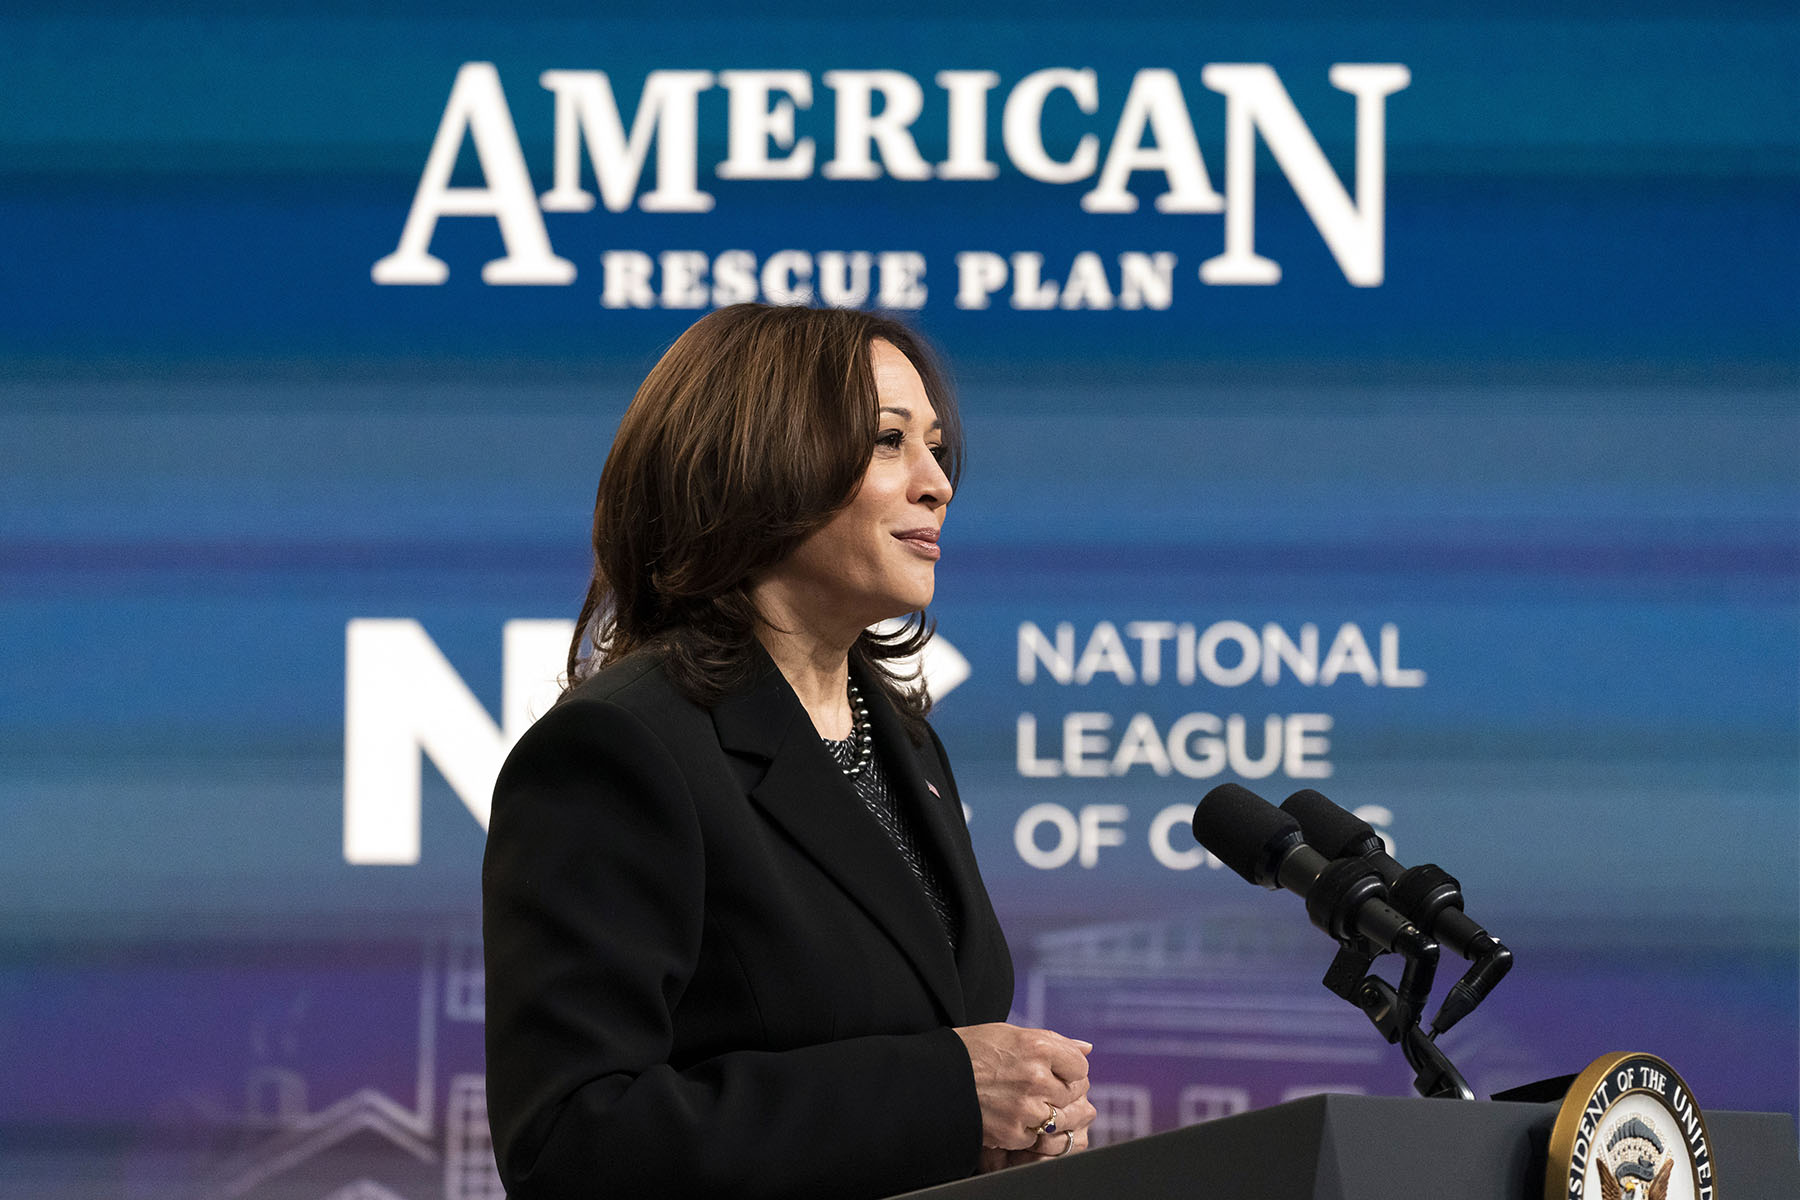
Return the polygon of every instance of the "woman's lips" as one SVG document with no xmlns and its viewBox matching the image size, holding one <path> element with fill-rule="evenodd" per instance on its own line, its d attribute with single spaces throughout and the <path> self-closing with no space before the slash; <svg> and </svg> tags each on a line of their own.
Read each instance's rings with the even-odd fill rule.
<svg viewBox="0 0 1800 1200">
<path fill-rule="evenodd" d="M 897 532 L 893 535 L 915 553 L 925 558 L 936 561 L 940 556 L 941 550 L 937 543 L 938 531 L 934 528 L 922 528 Z"/>
</svg>

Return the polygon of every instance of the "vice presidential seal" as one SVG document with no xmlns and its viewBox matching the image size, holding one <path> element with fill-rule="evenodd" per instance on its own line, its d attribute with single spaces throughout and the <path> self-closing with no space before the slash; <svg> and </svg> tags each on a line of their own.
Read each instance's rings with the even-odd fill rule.
<svg viewBox="0 0 1800 1200">
<path fill-rule="evenodd" d="M 1710 1141 L 1702 1115 L 1683 1080 L 1666 1062 L 1649 1054 L 1619 1053 L 1598 1058 L 1575 1081 L 1560 1108 L 1550 1137 L 1545 1200 L 1717 1200 Z"/>
</svg>

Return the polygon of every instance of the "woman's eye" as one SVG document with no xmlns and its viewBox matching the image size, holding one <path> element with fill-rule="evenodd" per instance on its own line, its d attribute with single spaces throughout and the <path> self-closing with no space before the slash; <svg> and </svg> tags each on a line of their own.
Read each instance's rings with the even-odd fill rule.
<svg viewBox="0 0 1800 1200">
<path fill-rule="evenodd" d="M 942 464 L 946 459 L 948 455 L 948 449 L 945 444 L 939 443 L 928 447 L 932 456 L 938 463 Z"/>
<path fill-rule="evenodd" d="M 884 430 L 878 435 L 877 444 L 881 448 L 894 449 L 899 448 L 905 438 L 902 430 Z"/>
</svg>

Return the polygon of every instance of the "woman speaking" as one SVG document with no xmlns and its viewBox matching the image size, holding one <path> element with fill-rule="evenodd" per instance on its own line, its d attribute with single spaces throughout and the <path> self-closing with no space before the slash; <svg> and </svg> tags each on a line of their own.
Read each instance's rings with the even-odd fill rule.
<svg viewBox="0 0 1800 1200">
<path fill-rule="evenodd" d="M 1085 1042 L 1004 1024 L 1014 986 L 1009 953 L 975 864 L 954 779 L 926 715 L 928 696 L 896 675 L 894 663 L 919 649 L 962 441 L 953 400 L 919 341 L 905 327 L 867 313 L 742 305 L 713 312 L 684 333 L 650 373 L 626 413 L 600 478 L 593 525 L 595 564 L 559 702 L 521 738 L 497 781 L 483 874 L 489 1113 L 500 1173 L 513 1200 L 555 1196 L 877 1197 L 1083 1148 L 1090 1120 Z M 918 619 L 900 634 L 872 634 L 871 625 L 911 613 Z"/>
</svg>

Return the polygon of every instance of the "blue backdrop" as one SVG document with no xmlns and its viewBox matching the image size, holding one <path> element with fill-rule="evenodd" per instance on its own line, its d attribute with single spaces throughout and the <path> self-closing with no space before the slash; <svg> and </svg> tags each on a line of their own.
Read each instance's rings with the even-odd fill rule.
<svg viewBox="0 0 1800 1200">
<path fill-rule="evenodd" d="M 946 352 L 967 414 L 970 452 L 939 567 L 939 728 L 953 753 L 977 848 L 1021 967 L 1016 1016 L 1093 1040 L 1105 1141 L 1328 1088 L 1404 1093 L 1404 1066 L 1357 1014 L 1317 986 L 1331 950 L 1290 897 L 1261 895 L 1196 852 L 1179 811 L 1230 778 L 1277 799 L 1308 785 L 1369 813 L 1407 862 L 1438 861 L 1462 878 L 1472 911 L 1519 953 L 1517 972 L 1445 1042 L 1481 1092 L 1578 1068 L 1606 1049 L 1647 1049 L 1673 1061 L 1707 1107 L 1795 1110 L 1800 1058 L 1800 394 L 1798 22 L 1787 5 L 1378 5 L 1356 18 L 1297 0 L 1188 15 L 1177 6 L 933 5 L 867 18 L 817 4 L 716 5 L 681 19 L 546 3 L 507 17 L 477 5 L 14 5 L 0 20 L 0 623 L 0 1173 L 36 1196 L 327 1195 L 362 1178 L 404 1197 L 495 1195 L 481 1087 L 478 879 L 486 766 L 530 716 L 559 630 L 584 591 L 593 480 L 634 385 L 672 337 L 733 287 L 888 298 Z M 591 148 L 606 111 L 581 108 L 581 187 L 627 197 L 580 213 L 553 202 L 559 99 L 604 78 L 623 115 L 618 152 Z M 440 216 L 427 239 L 443 283 L 379 284 L 372 275 L 430 196 L 488 214 Z M 573 276 L 563 283 L 484 283 L 534 226 Z M 1237 219 L 1281 277 L 1262 286 L 1205 280 Z M 641 128 L 642 177 L 618 183 L 656 72 L 712 73 Z M 1402 64 L 1405 84 L 1361 99 L 1330 80 L 1334 64 Z M 765 124 L 731 133 L 738 70 L 794 73 L 743 112 Z M 1136 151 L 1132 212 L 1090 211 L 1109 171 Z M 801 178 L 730 178 L 732 157 L 790 160 L 811 140 Z M 1304 137 L 1271 100 L 1216 65 L 1267 64 Z M 434 194 L 427 163 L 441 127 L 460 152 Z M 358 803 L 380 835 L 361 852 L 345 839 Z M 1378 284 L 1344 266 L 1331 238 L 1378 264 Z M 900 132 L 858 137 L 857 87 L 876 126 Z M 1234 145 L 1254 187 L 1231 187 Z"/>
</svg>

